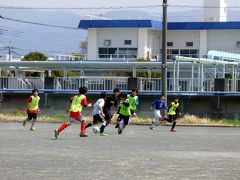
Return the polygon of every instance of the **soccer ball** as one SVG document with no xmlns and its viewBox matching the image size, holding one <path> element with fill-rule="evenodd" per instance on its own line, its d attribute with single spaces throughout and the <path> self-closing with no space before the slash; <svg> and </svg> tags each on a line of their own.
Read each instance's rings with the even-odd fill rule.
<svg viewBox="0 0 240 180">
<path fill-rule="evenodd" d="M 94 126 L 93 128 L 93 132 L 96 134 L 100 132 L 100 128 L 98 126 Z"/>
</svg>

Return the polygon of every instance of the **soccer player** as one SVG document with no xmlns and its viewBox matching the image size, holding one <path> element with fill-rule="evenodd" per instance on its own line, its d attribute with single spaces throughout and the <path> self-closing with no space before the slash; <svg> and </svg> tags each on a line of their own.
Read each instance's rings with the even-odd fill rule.
<svg viewBox="0 0 240 180">
<path fill-rule="evenodd" d="M 111 123 L 112 119 L 113 116 L 111 112 L 111 108 L 112 106 L 117 107 L 119 103 L 119 98 L 120 90 L 117 88 L 116 87 L 113 91 L 113 95 L 108 95 L 106 98 L 105 104 L 103 108 L 103 113 L 105 114 L 106 126 L 104 128 L 109 124 Z"/>
<path fill-rule="evenodd" d="M 165 102 L 165 96 L 163 93 L 160 97 L 160 99 L 156 100 L 152 103 L 151 109 L 154 108 L 154 111 L 153 111 L 155 119 L 152 122 L 152 126 L 151 124 L 150 129 L 154 130 L 155 126 L 161 121 L 165 119 L 161 116 L 161 110 L 167 110 L 167 108 Z"/>
<path fill-rule="evenodd" d="M 179 100 L 177 96 L 175 96 L 173 102 L 172 101 L 168 108 L 168 118 L 163 118 L 167 121 L 171 123 L 173 123 L 170 131 L 172 132 L 176 132 L 175 128 L 176 124 L 177 120 L 176 122 L 178 115 L 180 115 L 181 114 L 179 110 Z"/>
<path fill-rule="evenodd" d="M 37 119 L 37 115 L 39 111 L 39 102 L 40 100 L 39 93 L 38 89 L 34 89 L 32 90 L 32 94 L 27 100 L 27 112 L 28 116 L 23 122 L 23 126 L 25 127 L 27 122 L 32 120 L 32 125 L 31 123 L 30 131 L 36 131 L 36 128 L 34 126 Z"/>
<path fill-rule="evenodd" d="M 70 98 L 70 100 L 67 105 L 66 112 L 68 112 L 70 111 L 70 117 L 68 121 L 63 123 L 59 126 L 59 128 L 54 130 L 56 140 L 59 135 L 59 133 L 76 121 L 80 121 L 81 123 L 80 137 L 87 137 L 87 135 L 85 133 L 85 129 L 86 119 L 82 114 L 82 108 L 85 107 L 91 107 L 92 105 L 91 103 L 87 104 L 87 99 L 85 95 L 87 92 L 87 87 L 80 87 L 79 89 L 79 93 Z M 70 109 L 69 108 L 70 106 Z"/>
<path fill-rule="evenodd" d="M 92 112 L 93 118 L 93 122 L 86 125 L 86 128 L 93 126 L 99 123 L 102 123 L 102 126 L 100 128 L 100 136 L 107 136 L 106 132 L 105 134 L 104 131 L 104 127 L 106 126 L 106 122 L 104 118 L 105 116 L 104 112 L 103 114 L 103 109 L 105 102 L 106 96 L 107 96 L 106 92 L 102 92 L 100 96 L 100 100 L 99 98 L 93 106 L 94 107 Z"/>
<path fill-rule="evenodd" d="M 138 94 L 138 90 L 134 88 L 134 90 L 133 88 L 131 94 L 127 95 L 128 101 L 129 99 L 131 113 L 132 117 L 136 117 L 136 111 L 137 107 L 139 104 L 139 99 L 137 95 Z"/>
<path fill-rule="evenodd" d="M 125 93 L 121 93 L 120 96 L 120 100 L 121 100 L 119 108 L 119 115 L 117 120 L 118 134 L 121 134 L 123 130 L 124 130 L 127 125 L 128 125 L 131 114 L 130 104 L 129 99 L 128 99 L 126 94 Z"/>
</svg>

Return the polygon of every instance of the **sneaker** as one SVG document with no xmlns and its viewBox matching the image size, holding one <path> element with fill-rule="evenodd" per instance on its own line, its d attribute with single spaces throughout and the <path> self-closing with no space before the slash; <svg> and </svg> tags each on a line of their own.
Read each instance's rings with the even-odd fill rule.
<svg viewBox="0 0 240 180">
<path fill-rule="evenodd" d="M 32 127 L 31 126 L 30 131 L 36 131 L 36 128 Z"/>
<path fill-rule="evenodd" d="M 80 137 L 88 137 L 88 135 L 84 134 L 80 134 Z"/>
<path fill-rule="evenodd" d="M 118 134 L 122 134 L 122 130 L 118 130 Z"/>
<path fill-rule="evenodd" d="M 107 136 L 109 134 L 102 132 L 104 133 L 100 133 L 100 136 Z"/>
<path fill-rule="evenodd" d="M 26 119 L 22 121 L 24 122 L 22 123 L 25 128 L 27 121 Z"/>
<path fill-rule="evenodd" d="M 172 132 L 176 132 L 176 130 L 174 129 L 169 130 Z"/>
<path fill-rule="evenodd" d="M 58 129 L 56 129 L 54 130 L 55 136 L 56 140 L 59 134 Z"/>
<path fill-rule="evenodd" d="M 150 126 L 149 129 L 153 130 L 156 129 L 152 126 Z"/>
</svg>

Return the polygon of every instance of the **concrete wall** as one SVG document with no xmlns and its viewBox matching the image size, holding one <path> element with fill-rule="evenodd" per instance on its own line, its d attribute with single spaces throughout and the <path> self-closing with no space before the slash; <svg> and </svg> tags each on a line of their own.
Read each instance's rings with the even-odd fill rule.
<svg viewBox="0 0 240 180">
<path fill-rule="evenodd" d="M 109 28 L 111 29 L 98 29 L 97 32 L 97 47 L 105 47 L 104 44 L 104 40 L 111 40 L 111 46 L 107 46 L 110 47 L 116 47 L 114 48 L 123 47 L 128 47 L 137 48 L 138 44 L 138 29 L 113 29 Z M 132 40 L 132 44 L 130 45 L 124 45 L 124 40 Z"/>
<path fill-rule="evenodd" d="M 225 96 L 223 95 L 218 97 L 217 95 L 213 96 L 202 95 L 204 96 L 180 96 L 180 109 L 183 114 L 192 114 L 201 117 L 223 118 L 221 117 L 230 118 L 236 118 L 240 119 L 240 111 L 239 113 L 240 106 L 239 102 L 240 96 Z M 41 114 L 64 113 L 66 107 L 66 103 L 72 94 L 40 94 L 41 99 L 40 104 Z M 27 106 L 25 102 L 29 94 L 4 94 L 3 98 L 3 102 L 1 104 L 1 112 L 12 111 L 18 109 L 23 109 Z M 140 105 L 137 113 L 141 116 L 153 117 L 152 112 L 150 109 L 152 102 L 159 97 L 155 95 L 139 95 L 140 99 Z M 99 98 L 99 94 L 87 94 L 88 102 L 95 103 L 98 98 Z M 84 115 L 91 115 L 92 108 L 88 108 L 84 110 Z M 173 100 L 173 96 L 168 96 L 169 101 Z M 114 111 L 116 112 L 117 110 L 115 107 Z"/>
<path fill-rule="evenodd" d="M 236 45 L 237 41 L 240 41 L 240 30 L 210 30 L 212 31 L 208 31 L 208 50 L 214 50 L 225 51 L 229 52 L 240 53 L 240 47 L 237 47 Z"/>
<path fill-rule="evenodd" d="M 147 57 L 147 52 L 149 51 L 149 47 L 147 46 L 148 42 L 147 29 L 141 28 L 139 28 L 138 31 L 138 57 Z"/>
<path fill-rule="evenodd" d="M 226 21 L 227 19 L 227 5 L 225 1 L 226 0 L 204 0 L 204 6 L 215 7 L 222 7 L 220 8 L 204 8 L 204 21 L 207 22 L 211 22 Z"/>
<path fill-rule="evenodd" d="M 124 47 L 134 48 L 138 48 L 138 57 L 146 57 L 149 52 L 150 57 L 152 55 L 159 54 L 159 50 L 161 49 L 161 31 L 157 30 L 141 28 L 137 29 L 137 28 L 130 29 L 132 28 L 102 29 L 91 29 L 91 27 L 88 31 L 88 59 L 92 60 L 98 58 L 98 47 L 104 47 L 104 40 L 111 40 L 111 45 L 106 47 L 113 47 L 117 48 Z M 237 41 L 240 41 L 240 30 L 196 30 L 180 31 L 174 30 L 176 31 L 168 31 L 167 36 L 167 42 L 173 42 L 173 46 L 167 49 L 199 49 L 199 54 L 207 54 L 208 50 L 216 50 L 240 53 L 240 48 L 236 46 Z M 131 40 L 133 44 L 129 45 L 124 45 L 124 40 Z M 186 46 L 186 42 L 193 42 L 193 47 L 188 47 Z"/>
<path fill-rule="evenodd" d="M 89 29 L 88 30 L 88 41 L 87 39 L 88 43 L 88 57 L 87 55 L 88 60 L 96 60 L 97 58 L 98 49 L 97 48 L 97 29 L 93 28 Z"/>
<path fill-rule="evenodd" d="M 173 47 L 168 47 L 168 49 L 199 49 L 200 45 L 199 43 L 200 39 L 200 35 L 199 31 L 192 31 L 188 30 L 190 31 L 168 31 L 167 37 L 167 41 L 169 42 L 173 42 Z M 193 47 L 188 47 L 186 46 L 186 42 L 193 42 Z"/>
<path fill-rule="evenodd" d="M 157 30 L 155 30 L 149 29 L 148 32 L 148 44 L 147 42 L 149 50 L 149 51 L 151 55 L 159 54 L 160 52 L 160 51 L 162 44 L 162 38 L 161 31 Z"/>
</svg>

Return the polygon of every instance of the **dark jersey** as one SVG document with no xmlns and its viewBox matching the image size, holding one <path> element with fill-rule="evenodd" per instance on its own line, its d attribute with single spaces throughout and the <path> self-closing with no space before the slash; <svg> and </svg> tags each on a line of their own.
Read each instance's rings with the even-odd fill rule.
<svg viewBox="0 0 240 180">
<path fill-rule="evenodd" d="M 117 98 L 113 95 L 108 95 L 105 101 L 104 109 L 110 110 L 113 105 L 116 107 L 117 107 L 118 103 L 118 98 Z"/>
</svg>

